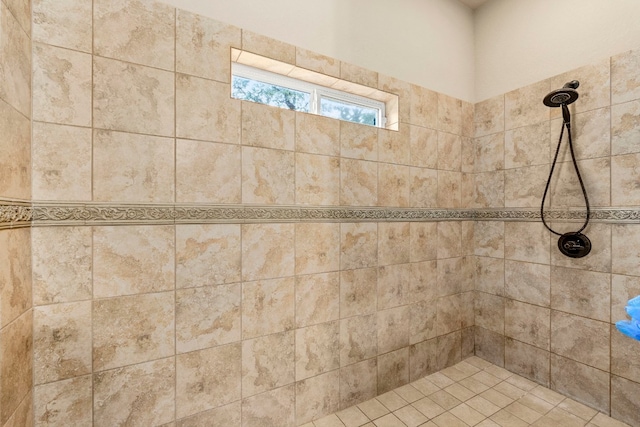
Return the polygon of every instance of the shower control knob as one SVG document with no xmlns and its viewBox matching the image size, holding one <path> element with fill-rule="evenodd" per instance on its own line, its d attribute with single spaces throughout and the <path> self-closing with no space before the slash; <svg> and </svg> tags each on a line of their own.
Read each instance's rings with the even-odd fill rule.
<svg viewBox="0 0 640 427">
<path fill-rule="evenodd" d="M 569 232 L 561 235 L 558 241 L 558 249 L 565 255 L 572 258 L 580 258 L 586 256 L 591 251 L 591 242 L 586 236 L 578 232 Z"/>
</svg>

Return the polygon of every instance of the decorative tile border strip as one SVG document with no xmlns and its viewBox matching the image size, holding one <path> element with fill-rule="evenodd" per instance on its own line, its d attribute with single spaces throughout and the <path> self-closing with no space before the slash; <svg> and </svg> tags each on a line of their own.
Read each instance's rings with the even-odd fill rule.
<svg viewBox="0 0 640 427">
<path fill-rule="evenodd" d="M 492 221 L 540 221 L 539 209 L 450 209 L 386 208 L 320 207 L 283 206 L 212 205 L 195 205 L 165 204 L 161 205 L 141 204 L 65 203 L 50 203 L 36 202 L 32 204 L 18 201 L 0 200 L 0 229 L 34 226 L 74 225 L 162 224 L 187 223 L 234 223 L 327 221 L 338 222 L 377 221 L 444 221 L 467 220 Z M 593 209 L 591 219 L 597 222 L 626 223 L 640 223 L 640 208 L 634 209 Z M 545 218 L 550 221 L 582 221 L 584 217 L 584 210 L 551 210 L 545 213 Z"/>
</svg>

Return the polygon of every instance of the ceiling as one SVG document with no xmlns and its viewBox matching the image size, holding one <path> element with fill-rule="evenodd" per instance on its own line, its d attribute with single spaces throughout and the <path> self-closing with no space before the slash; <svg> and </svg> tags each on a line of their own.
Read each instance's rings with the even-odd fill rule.
<svg viewBox="0 0 640 427">
<path fill-rule="evenodd" d="M 472 9 L 476 9 L 478 8 L 488 1 L 489 0 L 458 0 L 461 2 L 466 5 Z"/>
</svg>

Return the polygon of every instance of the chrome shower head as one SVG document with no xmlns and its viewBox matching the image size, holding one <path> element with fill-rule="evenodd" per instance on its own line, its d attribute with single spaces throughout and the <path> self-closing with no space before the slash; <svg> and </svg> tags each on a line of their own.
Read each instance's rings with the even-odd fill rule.
<svg viewBox="0 0 640 427">
<path fill-rule="evenodd" d="M 579 95 L 576 90 L 580 83 L 576 80 L 572 81 L 567 83 L 560 89 L 555 90 L 551 92 L 543 99 L 543 103 L 548 107 L 555 108 L 568 105 L 574 102 L 578 99 Z"/>
</svg>

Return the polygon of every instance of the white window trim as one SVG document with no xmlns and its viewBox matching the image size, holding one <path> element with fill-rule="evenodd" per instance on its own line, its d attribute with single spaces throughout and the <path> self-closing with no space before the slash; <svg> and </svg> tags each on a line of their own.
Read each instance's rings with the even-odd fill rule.
<svg viewBox="0 0 640 427">
<path fill-rule="evenodd" d="M 313 83 L 279 74 L 235 62 L 232 62 L 232 76 L 236 76 L 279 86 L 311 94 L 310 95 L 309 113 L 320 115 L 320 102 L 322 98 L 326 98 L 368 108 L 377 110 L 378 114 L 375 127 L 381 128 L 385 128 L 386 124 L 386 105 L 384 102 L 338 90 L 319 85 Z"/>
</svg>

